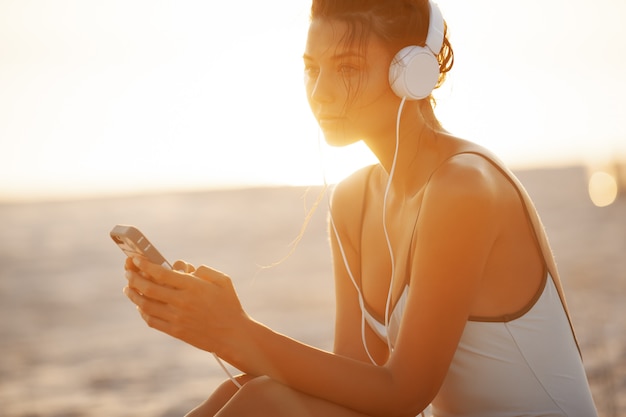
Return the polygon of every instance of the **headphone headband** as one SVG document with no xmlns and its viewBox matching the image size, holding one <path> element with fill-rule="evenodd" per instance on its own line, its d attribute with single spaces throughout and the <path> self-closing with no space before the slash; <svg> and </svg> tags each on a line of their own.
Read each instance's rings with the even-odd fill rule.
<svg viewBox="0 0 626 417">
<path fill-rule="evenodd" d="M 434 55 L 438 55 L 442 49 L 444 36 L 444 20 L 441 12 L 437 4 L 432 1 L 429 1 L 429 23 L 428 32 L 425 44 L 431 51 Z"/>
</svg>

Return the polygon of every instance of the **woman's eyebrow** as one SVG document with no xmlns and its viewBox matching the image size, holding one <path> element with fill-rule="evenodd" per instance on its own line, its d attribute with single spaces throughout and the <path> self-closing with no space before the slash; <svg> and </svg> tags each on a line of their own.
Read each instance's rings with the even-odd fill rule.
<svg viewBox="0 0 626 417">
<path fill-rule="evenodd" d="M 339 60 L 347 58 L 356 58 L 363 59 L 366 57 L 362 54 L 354 51 L 346 51 L 348 52 L 344 52 L 336 54 L 330 57 L 330 59 L 335 60 Z M 302 58 L 305 60 L 311 61 L 315 61 L 315 58 L 305 53 Z"/>
<path fill-rule="evenodd" d="M 337 54 L 331 57 L 333 59 L 338 60 L 346 58 L 357 58 L 361 59 L 366 57 L 362 54 L 354 51 L 348 51 L 338 54 Z"/>
</svg>

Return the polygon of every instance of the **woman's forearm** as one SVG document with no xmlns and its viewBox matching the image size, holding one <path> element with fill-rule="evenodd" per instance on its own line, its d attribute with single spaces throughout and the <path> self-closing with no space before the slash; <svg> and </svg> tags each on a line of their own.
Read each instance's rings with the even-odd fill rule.
<svg viewBox="0 0 626 417">
<path fill-rule="evenodd" d="M 128 270 L 129 285 L 125 290 L 130 299 L 136 304 L 148 325 L 199 348 L 216 354 L 243 371 L 251 375 L 264 375 L 299 391 L 370 415 L 393 416 L 414 415 L 429 403 L 434 379 L 428 369 L 429 363 L 416 362 L 416 358 L 431 357 L 432 352 L 414 352 L 418 346 L 405 348 L 404 359 L 393 355 L 385 366 L 378 366 L 317 349 L 275 332 L 250 318 L 243 310 L 229 278 L 220 272 L 201 265 L 192 275 L 170 270 L 137 258 L 134 263 L 149 279 L 131 269 Z M 416 369 L 420 369 L 424 374 L 416 378 Z"/>
<path fill-rule="evenodd" d="M 249 318 L 240 333 L 242 336 L 233 338 L 219 355 L 242 371 L 257 375 L 266 375 L 277 381 L 307 394 L 371 415 L 391 416 L 395 415 L 404 416 L 418 408 L 416 394 L 406 397 L 406 386 L 403 390 L 394 379 L 392 371 L 388 367 L 372 365 L 315 348 L 278 333 Z M 424 398 L 423 408 L 428 404 L 428 400 Z"/>
</svg>

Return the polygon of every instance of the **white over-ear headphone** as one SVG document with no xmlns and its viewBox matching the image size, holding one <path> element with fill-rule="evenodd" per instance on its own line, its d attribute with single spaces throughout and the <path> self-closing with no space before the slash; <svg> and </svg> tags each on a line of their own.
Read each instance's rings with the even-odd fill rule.
<svg viewBox="0 0 626 417">
<path fill-rule="evenodd" d="M 432 1 L 429 1 L 430 14 L 428 31 L 425 47 L 412 45 L 405 47 L 396 54 L 391 63 L 389 74 L 389 80 L 391 87 L 395 94 L 408 100 L 418 100 L 427 97 L 435 87 L 439 78 L 439 65 L 437 57 L 443 46 L 444 30 L 444 20 L 438 5 Z"/>
</svg>

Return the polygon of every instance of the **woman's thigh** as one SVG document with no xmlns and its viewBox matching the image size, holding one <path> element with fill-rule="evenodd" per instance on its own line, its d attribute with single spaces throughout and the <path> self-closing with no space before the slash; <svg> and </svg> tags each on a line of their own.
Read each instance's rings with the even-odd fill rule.
<svg viewBox="0 0 626 417">
<path fill-rule="evenodd" d="M 259 377 L 245 384 L 216 415 L 216 417 L 264 417 L 268 416 L 279 417 L 366 417 L 368 416 L 327 401 L 301 393 L 266 377 Z"/>
<path fill-rule="evenodd" d="M 212 417 L 216 415 L 218 411 L 222 409 L 227 402 L 238 392 L 238 389 L 230 379 L 225 381 L 201 404 L 188 413 L 185 417 Z M 255 378 L 255 377 L 247 375 L 240 375 L 234 378 L 236 378 L 239 384 L 244 385 L 249 381 Z"/>
</svg>

